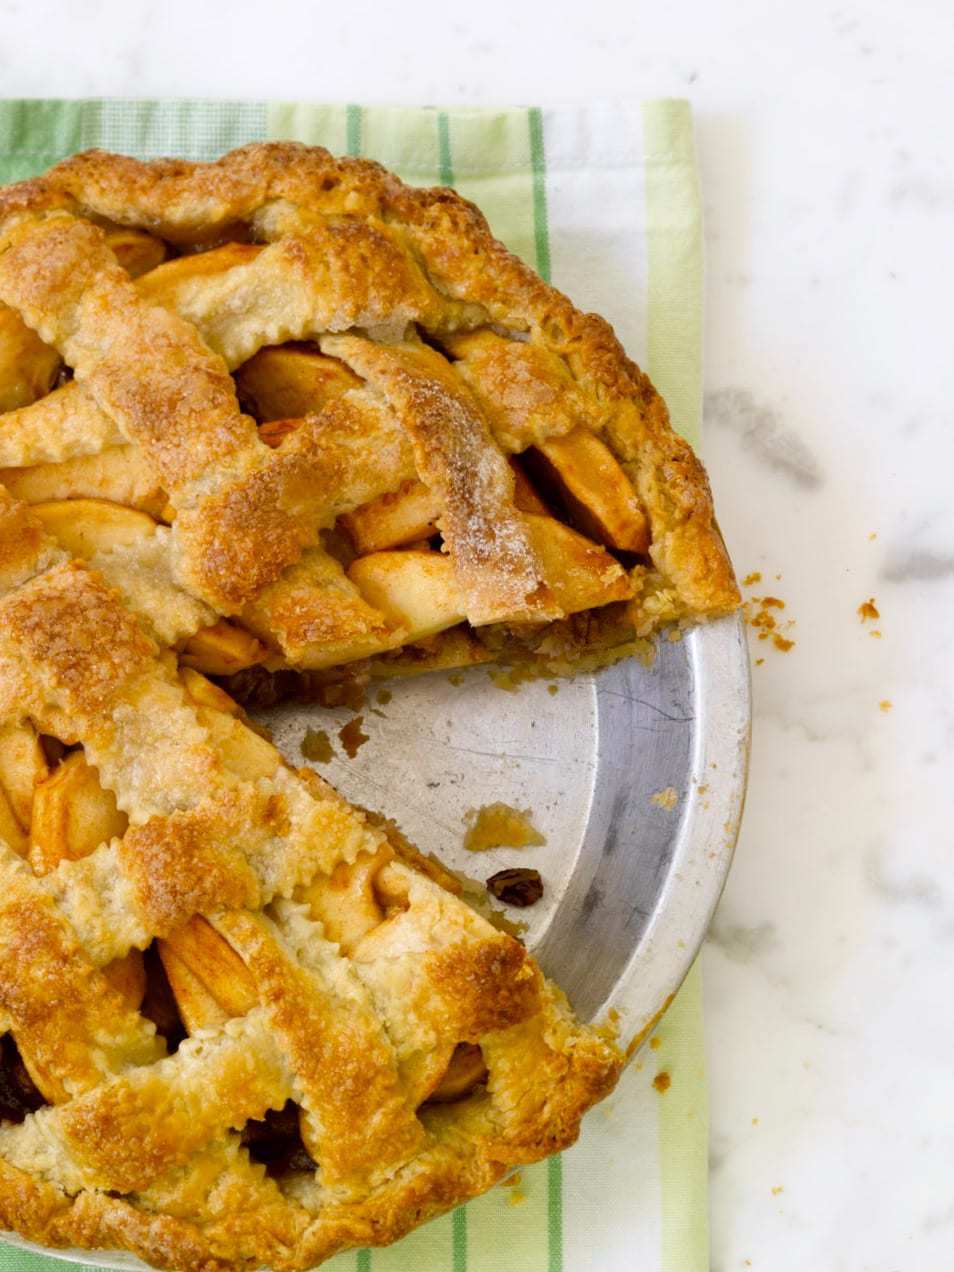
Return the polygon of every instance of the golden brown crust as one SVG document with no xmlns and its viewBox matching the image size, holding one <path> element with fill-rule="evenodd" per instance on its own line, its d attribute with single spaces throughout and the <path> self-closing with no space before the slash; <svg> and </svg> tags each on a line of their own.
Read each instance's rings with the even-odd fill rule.
<svg viewBox="0 0 954 1272">
<path fill-rule="evenodd" d="M 445 429 L 462 397 L 460 379 L 470 382 L 504 451 L 564 433 L 575 419 L 600 432 L 623 463 L 651 520 L 655 603 L 636 620 L 639 631 L 671 618 L 704 618 L 726 612 L 739 603 L 735 582 L 715 523 L 706 475 L 687 444 L 671 431 L 665 406 L 644 374 L 627 358 L 604 320 L 581 312 L 493 239 L 480 211 L 448 190 L 412 190 L 375 164 L 285 142 L 244 147 L 209 165 L 163 160 L 149 164 L 93 151 L 58 164 L 45 178 L 0 192 L 0 219 L 9 248 L 0 264 L 0 293 L 52 338 L 42 300 L 58 270 L 62 282 L 77 216 L 140 227 L 182 246 L 201 249 L 229 237 L 253 237 L 266 246 L 238 243 L 161 266 L 138 282 L 139 307 L 128 296 L 134 284 L 97 272 L 86 301 L 80 294 L 91 263 L 68 271 L 70 288 L 81 310 L 107 294 L 138 335 L 128 343 L 156 350 L 186 338 L 170 314 L 164 327 L 150 299 L 181 315 L 231 368 L 266 344 L 358 327 L 400 335 L 410 321 L 442 339 L 461 358 L 456 390 L 446 395 L 447 375 L 429 367 L 426 390 Z M 179 578 L 223 612 L 235 612 L 258 597 L 307 546 L 301 520 L 314 526 L 313 508 L 289 515 L 286 459 L 275 470 L 257 453 L 222 380 L 224 367 L 201 374 L 222 383 L 222 425 L 150 433 L 149 421 L 160 417 L 169 392 L 161 376 L 129 397 L 124 374 L 97 392 L 126 435 L 144 439 L 183 514 L 176 529 Z M 525 550 L 508 558 L 514 535 L 501 532 L 487 569 L 486 595 L 505 580 L 531 581 Z M 197 501 L 177 489 L 176 478 L 203 470 L 211 453 L 220 467 L 219 493 L 204 491 Z M 546 584 L 528 588 L 522 619 L 549 616 Z M 481 520 L 508 519 L 505 481 L 479 508 Z M 461 491 L 444 490 L 447 525 L 473 518 Z M 192 408 L 220 419 L 220 410 L 197 385 Z M 421 473 L 442 471 L 430 443 L 416 458 Z M 501 609 L 475 603 L 472 622 L 498 618 Z M 503 341 L 485 326 L 489 321 L 528 342 Z M 409 414 L 425 426 L 429 413 L 421 398 Z M 467 591 L 468 560 L 460 560 L 461 581 Z M 86 244 L 101 231 L 85 225 Z M 32 285 L 21 285 L 24 259 Z M 481 446 L 481 467 L 493 464 Z M 467 452 L 454 438 L 458 461 Z"/>
<path fill-rule="evenodd" d="M 324 337 L 321 346 L 360 373 L 387 395 L 414 446 L 419 477 L 437 496 L 444 510 L 438 525 L 455 562 L 457 578 L 468 599 L 467 614 L 473 623 L 519 619 L 545 620 L 559 615 L 514 503 L 514 476 L 502 455 L 490 444 L 489 430 L 464 385 L 457 382 L 446 362 L 424 345 L 382 346 L 358 336 Z"/>
<path fill-rule="evenodd" d="M 78 718 L 104 711 L 111 703 L 119 682 L 137 670 L 149 666 L 156 650 L 132 615 L 116 604 L 115 598 L 96 576 L 92 576 L 73 561 L 45 572 L 0 602 L 4 640 L 15 645 L 24 659 L 44 665 L 47 680 L 41 689 L 58 708 Z"/>
<path fill-rule="evenodd" d="M 384 836 L 319 780 L 303 780 L 241 722 L 234 705 L 188 673 L 184 681 L 102 577 L 82 563 L 56 560 L 28 510 L 3 495 L 0 500 L 14 565 L 0 600 L 0 726 L 24 719 L 82 745 L 130 822 L 120 837 L 38 878 L 7 844 L 0 845 L 0 1013 L 47 1104 L 18 1124 L 0 1123 L 0 1223 L 51 1246 L 125 1247 L 159 1267 L 199 1269 L 307 1268 L 349 1246 L 390 1242 L 420 1222 L 488 1188 L 512 1163 L 528 1161 L 573 1141 L 584 1110 L 611 1087 L 620 1069 L 620 1055 L 570 1017 L 520 944 L 491 927 L 453 893 L 388 848 Z M 109 976 L 117 960 L 167 934 L 184 968 L 213 944 L 203 992 L 215 1004 L 216 980 L 240 959 L 239 993 L 228 992 L 173 1055 Z M 292 1100 L 300 1106 L 303 1141 L 318 1160 L 317 1172 L 289 1175 L 284 1192 L 249 1158 L 235 1131 Z M 456 1104 L 424 1105 L 460 1042 L 486 1047 L 487 1083 Z M 348 943 L 329 940 L 321 916 L 340 914 L 355 906 Z M 177 941 L 181 925 L 200 912 L 208 917 L 202 942 Z"/>
</svg>

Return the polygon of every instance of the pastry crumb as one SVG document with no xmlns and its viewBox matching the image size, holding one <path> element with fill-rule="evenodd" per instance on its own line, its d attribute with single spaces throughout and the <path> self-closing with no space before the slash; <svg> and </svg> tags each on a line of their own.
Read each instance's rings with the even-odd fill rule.
<svg viewBox="0 0 954 1272">
<path fill-rule="evenodd" d="M 743 615 L 748 625 L 757 630 L 759 641 L 771 641 L 773 646 L 781 652 L 787 652 L 794 647 L 795 640 L 782 634 L 782 630 L 788 631 L 796 624 L 790 619 L 782 623 L 777 611 L 786 610 L 786 602 L 780 597 L 773 595 L 767 595 L 763 597 L 752 597 L 743 603 Z M 757 666 L 763 665 L 764 658 L 755 661 Z"/>
<path fill-rule="evenodd" d="M 884 713 L 890 712 L 893 705 L 890 700 L 884 699 L 879 702 L 879 709 Z"/>
<path fill-rule="evenodd" d="M 875 602 L 875 598 L 873 596 L 862 602 L 857 608 L 857 613 L 862 623 L 872 620 L 878 620 L 881 616 Z"/>
<path fill-rule="evenodd" d="M 516 1206 L 522 1204 L 527 1200 L 527 1196 L 525 1192 L 518 1188 L 516 1188 L 509 1194 L 508 1201 L 509 1206 Z"/>
<path fill-rule="evenodd" d="M 386 705 L 392 701 L 393 695 L 391 691 L 385 688 L 381 688 L 376 695 L 376 700 L 379 705 Z"/>
<path fill-rule="evenodd" d="M 669 1090 L 671 1086 L 671 1075 L 666 1071 L 660 1071 L 653 1079 L 653 1086 L 661 1095 Z"/>
<path fill-rule="evenodd" d="M 359 749 L 369 740 L 369 735 L 362 731 L 364 716 L 359 714 L 355 716 L 340 729 L 337 735 L 349 758 L 355 758 Z"/>
<path fill-rule="evenodd" d="M 305 759 L 318 763 L 327 763 L 334 758 L 334 750 L 327 732 L 322 729 L 318 730 L 308 727 L 300 744 L 300 752 Z"/>
<path fill-rule="evenodd" d="M 464 683 L 464 676 L 460 673 L 453 673 L 448 676 L 448 680 L 450 684 L 456 687 Z"/>
<path fill-rule="evenodd" d="M 497 802 L 467 811 L 464 820 L 468 827 L 464 839 L 464 846 L 468 851 L 479 852 L 498 847 L 513 847 L 538 846 L 546 843 L 546 837 L 532 825 L 530 809 L 518 809 L 501 802 Z"/>
<path fill-rule="evenodd" d="M 764 657 L 761 657 L 755 660 L 755 665 L 760 666 L 764 665 L 765 661 Z"/>
<path fill-rule="evenodd" d="M 771 1188 L 771 1193 L 774 1197 L 780 1194 L 784 1191 L 784 1186 L 776 1185 Z"/>
<path fill-rule="evenodd" d="M 877 532 L 870 532 L 868 535 L 868 540 L 873 541 L 877 539 Z"/>
<path fill-rule="evenodd" d="M 756 571 L 748 574 L 743 580 L 743 586 L 748 587 L 761 582 L 762 578 L 761 572 Z"/>
<path fill-rule="evenodd" d="M 678 793 L 675 788 L 670 786 L 652 794 L 650 802 L 655 805 L 667 811 L 672 811 L 675 807 L 678 801 Z"/>
<path fill-rule="evenodd" d="M 751 1120 L 751 1124 L 754 1126 L 758 1126 L 760 1119 L 757 1117 L 753 1117 Z"/>
<path fill-rule="evenodd" d="M 876 639 L 882 639 L 882 633 L 880 629 L 875 629 L 869 632 L 869 636 Z"/>
<path fill-rule="evenodd" d="M 522 1180 L 522 1172 L 516 1171 L 500 1182 L 500 1187 L 507 1188 L 520 1186 Z"/>
<path fill-rule="evenodd" d="M 553 696 L 557 695 L 559 691 L 559 685 L 555 683 L 552 683 L 547 685 L 547 690 L 550 695 Z"/>
<path fill-rule="evenodd" d="M 661 1040 L 656 1034 L 650 1038 L 649 1043 L 650 1047 L 654 1050 L 658 1050 L 661 1045 Z"/>
</svg>

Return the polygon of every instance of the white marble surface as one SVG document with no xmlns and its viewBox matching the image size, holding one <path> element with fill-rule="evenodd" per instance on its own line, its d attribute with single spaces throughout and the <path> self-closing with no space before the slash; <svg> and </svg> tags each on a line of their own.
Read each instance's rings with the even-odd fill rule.
<svg viewBox="0 0 954 1272">
<path fill-rule="evenodd" d="M 954 712 L 949 634 L 954 618 L 954 375 L 952 371 L 954 31 L 948 0 L 710 4 L 708 0 L 652 6 L 591 0 L 566 13 L 538 0 L 394 6 L 363 0 L 342 4 L 90 0 L 85 5 L 7 0 L 0 7 L 0 63 L 3 95 L 196 95 L 486 104 L 662 94 L 691 96 L 696 110 L 708 220 L 707 455 L 726 533 L 742 572 L 762 570 L 765 590 L 785 599 L 797 644 L 788 654 L 757 647 L 755 746 L 749 804 L 736 864 L 705 958 L 712 1121 L 712 1266 L 716 1271 L 945 1272 L 954 1265 L 954 875 Z M 854 611 L 870 595 L 880 607 L 882 639 L 873 639 Z"/>
</svg>

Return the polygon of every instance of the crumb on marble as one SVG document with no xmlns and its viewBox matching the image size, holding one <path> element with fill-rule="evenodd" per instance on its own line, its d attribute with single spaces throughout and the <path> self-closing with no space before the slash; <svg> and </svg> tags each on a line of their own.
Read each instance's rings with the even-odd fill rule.
<svg viewBox="0 0 954 1272">
<path fill-rule="evenodd" d="M 860 604 L 857 608 L 857 613 L 860 619 L 863 624 L 869 620 L 873 621 L 879 619 L 881 615 L 876 605 L 874 596 L 872 596 Z"/>
<path fill-rule="evenodd" d="M 883 713 L 887 713 L 891 711 L 893 705 L 890 700 L 884 699 L 879 702 L 879 708 Z"/>
<path fill-rule="evenodd" d="M 869 632 L 869 636 L 876 639 L 882 639 L 882 633 L 880 629 L 875 629 Z"/>
<path fill-rule="evenodd" d="M 776 1185 L 771 1188 L 771 1194 L 776 1197 L 784 1191 L 784 1186 Z"/>
<path fill-rule="evenodd" d="M 376 700 L 379 705 L 386 705 L 392 701 L 393 695 L 391 691 L 385 688 L 381 688 L 376 695 Z"/>
<path fill-rule="evenodd" d="M 760 1119 L 757 1117 L 753 1117 L 751 1120 L 751 1125 L 755 1126 L 759 1125 Z"/>
<path fill-rule="evenodd" d="M 760 666 L 764 665 L 765 661 L 764 657 L 760 657 L 755 660 L 755 665 Z"/>
<path fill-rule="evenodd" d="M 652 794 L 650 802 L 655 805 L 667 811 L 672 811 L 678 802 L 678 793 L 675 788 L 670 786 Z"/>
<path fill-rule="evenodd" d="M 340 729 L 337 735 L 349 758 L 354 759 L 358 751 L 369 739 L 369 735 L 363 732 L 362 727 L 364 716 L 360 714 L 355 716 Z"/>
<path fill-rule="evenodd" d="M 761 572 L 756 571 L 748 574 L 743 580 L 743 586 L 747 587 L 752 586 L 762 581 L 762 576 Z"/>
<path fill-rule="evenodd" d="M 757 631 L 758 641 L 771 641 L 773 646 L 781 652 L 787 652 L 794 647 L 795 641 L 790 637 L 782 635 L 782 631 L 788 631 L 795 626 L 794 620 L 781 621 L 778 611 L 786 610 L 786 602 L 773 594 L 762 597 L 752 597 L 743 603 L 743 616 L 748 625 Z M 755 661 L 757 666 L 763 665 L 764 659 Z"/>
<path fill-rule="evenodd" d="M 870 532 L 868 535 L 868 540 L 873 541 L 877 539 L 877 532 Z"/>
<path fill-rule="evenodd" d="M 547 684 L 547 689 L 548 693 L 552 696 L 556 696 L 559 692 L 559 685 L 555 683 Z"/>
<path fill-rule="evenodd" d="M 464 676 L 460 673 L 454 672 L 447 677 L 450 684 L 456 687 L 464 683 Z"/>
<path fill-rule="evenodd" d="M 664 1094 L 671 1088 L 671 1075 L 664 1070 L 657 1073 L 653 1080 L 653 1085 L 659 1094 Z"/>
</svg>

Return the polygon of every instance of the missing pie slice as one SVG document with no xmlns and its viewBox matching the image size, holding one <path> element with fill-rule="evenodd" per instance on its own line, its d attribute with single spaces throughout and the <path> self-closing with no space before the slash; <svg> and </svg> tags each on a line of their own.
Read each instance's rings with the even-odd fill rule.
<svg viewBox="0 0 954 1272">
<path fill-rule="evenodd" d="M 726 614 L 739 601 L 700 464 L 670 428 L 663 403 L 599 318 L 583 315 L 494 241 L 478 211 L 449 192 L 411 190 L 376 165 L 291 145 L 258 145 L 206 166 L 81 154 L 39 179 L 0 191 L 0 1054 L 0 1224 L 46 1245 L 129 1249 L 156 1266 L 180 1269 L 307 1269 L 343 1248 L 384 1243 L 575 1139 L 583 1113 L 613 1087 L 623 1058 L 597 1031 L 581 1025 L 520 944 L 463 903 L 455 879 L 349 805 L 310 770 L 295 770 L 251 727 L 224 682 L 246 697 L 319 689 L 337 681 L 501 660 L 555 672 L 615 658 L 658 629 Z"/>
<path fill-rule="evenodd" d="M 92 151 L 0 196 L 0 401 L 14 406 L 0 420 L 0 480 L 74 552 L 94 563 L 192 667 L 212 675 L 244 677 L 234 687 L 246 695 L 291 669 L 315 682 L 505 660 L 556 673 L 615 658 L 661 627 L 723 615 L 739 603 L 733 574 L 715 523 L 706 475 L 688 445 L 671 430 L 663 402 L 599 317 L 582 314 L 492 238 L 480 212 L 449 191 L 411 189 L 374 164 L 289 144 L 248 146 L 206 166 L 169 161 L 148 164 Z"/>
</svg>

